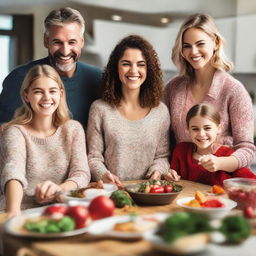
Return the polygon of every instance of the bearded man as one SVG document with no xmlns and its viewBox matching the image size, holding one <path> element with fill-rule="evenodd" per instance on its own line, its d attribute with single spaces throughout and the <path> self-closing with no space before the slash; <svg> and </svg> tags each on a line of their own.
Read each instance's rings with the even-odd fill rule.
<svg viewBox="0 0 256 256">
<path fill-rule="evenodd" d="M 78 61 L 84 44 L 84 40 L 85 22 L 82 16 L 77 10 L 67 7 L 58 10 L 54 10 L 49 13 L 44 22 L 45 29 L 44 38 L 44 45 L 48 50 L 48 57 L 30 62 L 15 69 L 6 77 L 3 83 L 3 89 L 0 96 L 0 124 L 11 120 L 15 111 L 22 103 L 19 94 L 20 88 L 24 78 L 29 69 L 38 64 L 48 64 L 55 68 L 60 75 L 65 87 L 68 106 L 74 119 L 81 122 L 84 128 L 87 124 L 89 110 L 91 103 L 99 97 L 99 91 L 101 75 L 102 71 L 98 68 Z"/>
</svg>

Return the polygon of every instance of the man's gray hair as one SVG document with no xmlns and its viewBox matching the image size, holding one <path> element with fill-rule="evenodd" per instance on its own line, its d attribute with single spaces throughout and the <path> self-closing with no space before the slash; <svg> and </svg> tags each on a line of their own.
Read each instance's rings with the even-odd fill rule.
<svg viewBox="0 0 256 256">
<path fill-rule="evenodd" d="M 44 21 L 45 31 L 46 36 L 48 36 L 50 27 L 54 25 L 61 26 L 64 24 L 73 23 L 73 22 L 77 22 L 81 29 L 81 34 L 82 36 L 85 30 L 85 23 L 84 19 L 79 11 L 76 10 L 69 7 L 65 7 L 58 10 L 54 10 L 50 12 Z"/>
</svg>

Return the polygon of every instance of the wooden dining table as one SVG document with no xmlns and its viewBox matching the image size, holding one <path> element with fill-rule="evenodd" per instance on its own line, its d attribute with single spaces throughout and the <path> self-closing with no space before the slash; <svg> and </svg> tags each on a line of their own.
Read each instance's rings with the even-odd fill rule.
<svg viewBox="0 0 256 256">
<path fill-rule="evenodd" d="M 94 256 L 145 256 L 166 255 L 166 253 L 157 251 L 152 247 L 150 243 L 142 239 L 138 240 L 124 240 L 116 238 L 99 237 L 91 235 L 87 233 L 67 238 L 49 239 L 32 239 L 16 237 L 8 234 L 2 229 L 3 255 L 10 256 L 14 255 L 21 256 L 83 256 L 87 255 Z M 168 213 L 172 213 L 178 211 L 184 211 L 176 204 L 175 200 L 168 205 L 154 206 L 139 206 L 135 208 L 136 214 L 140 215 L 145 214 L 149 214 L 161 212 Z M 206 192 L 210 190 L 210 186 L 185 180 L 177 182 L 182 185 L 183 189 L 176 199 L 189 196 L 194 196 L 195 191 L 199 190 L 203 192 Z M 125 215 L 129 214 L 123 209 L 115 208 L 115 215 Z M 0 215 L 0 221 L 2 228 L 5 221 L 5 216 L 2 212 Z M 125 185 L 134 183 L 139 181 L 128 181 L 123 183 Z M 216 255 L 214 254 L 204 254 L 207 255 Z"/>
</svg>

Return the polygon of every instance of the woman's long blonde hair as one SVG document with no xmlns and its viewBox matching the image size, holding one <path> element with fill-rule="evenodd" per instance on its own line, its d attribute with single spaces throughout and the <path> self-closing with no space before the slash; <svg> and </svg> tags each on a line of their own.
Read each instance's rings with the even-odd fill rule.
<svg viewBox="0 0 256 256">
<path fill-rule="evenodd" d="M 177 36 L 174 46 L 172 50 L 172 60 L 174 64 L 178 67 L 180 75 L 188 77 L 193 80 L 195 75 L 193 67 L 186 61 L 182 54 L 183 46 L 183 40 L 184 34 L 188 29 L 192 28 L 196 28 L 201 30 L 204 32 L 215 41 L 217 47 L 213 54 L 211 60 L 211 64 L 214 68 L 226 71 L 232 70 L 233 66 L 232 62 L 227 59 L 223 50 L 223 46 L 225 42 L 224 38 L 220 34 L 215 24 L 214 19 L 210 16 L 206 14 L 195 14 L 188 17 L 182 24 Z"/>
<path fill-rule="evenodd" d="M 33 110 L 30 105 L 30 104 L 25 101 L 25 95 L 28 91 L 32 83 L 36 80 L 42 77 L 46 77 L 51 79 L 55 81 L 59 86 L 60 90 L 61 90 L 63 95 L 60 99 L 59 105 L 53 115 L 53 124 L 56 128 L 61 125 L 71 118 L 71 117 L 66 101 L 66 95 L 64 86 L 59 75 L 56 70 L 52 67 L 48 65 L 36 65 L 30 69 L 25 77 L 20 90 L 20 94 L 23 104 L 22 106 L 15 111 L 14 118 L 9 122 L 2 125 L 1 129 L 3 130 L 9 127 L 9 126 L 17 124 L 22 125 L 29 123 L 33 118 Z"/>
</svg>

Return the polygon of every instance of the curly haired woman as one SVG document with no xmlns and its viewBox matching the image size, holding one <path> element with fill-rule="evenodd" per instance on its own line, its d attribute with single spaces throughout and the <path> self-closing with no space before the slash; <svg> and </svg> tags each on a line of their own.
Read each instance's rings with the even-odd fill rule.
<svg viewBox="0 0 256 256">
<path fill-rule="evenodd" d="M 120 185 L 120 180 L 125 180 L 149 178 L 159 178 L 161 174 L 169 170 L 168 158 L 169 152 L 169 145 L 168 138 L 170 119 L 167 107 L 160 101 L 162 96 L 163 86 L 162 75 L 158 58 L 156 53 L 151 44 L 140 36 L 132 35 L 125 38 L 118 43 L 111 54 L 103 75 L 103 92 L 102 99 L 96 101 L 92 104 L 89 115 L 89 119 L 87 133 L 89 154 L 88 155 L 89 164 L 93 178 L 96 180 L 102 180 L 105 182 L 112 182 Z"/>
</svg>

